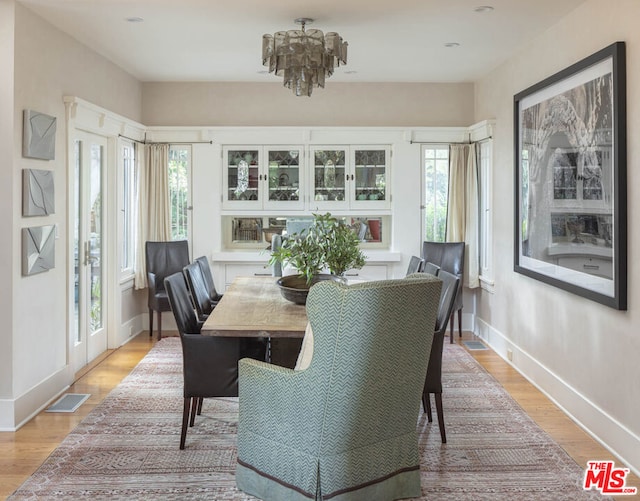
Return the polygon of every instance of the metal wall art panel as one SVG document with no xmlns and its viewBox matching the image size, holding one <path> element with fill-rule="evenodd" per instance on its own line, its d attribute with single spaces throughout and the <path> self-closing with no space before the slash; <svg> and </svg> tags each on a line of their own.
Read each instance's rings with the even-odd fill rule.
<svg viewBox="0 0 640 501">
<path fill-rule="evenodd" d="M 23 216 L 40 216 L 54 214 L 55 209 L 54 172 L 49 170 L 29 169 L 23 169 Z"/>
<path fill-rule="evenodd" d="M 22 228 L 22 275 L 27 276 L 47 271 L 55 267 L 55 225 L 47 225 L 43 226 L 26 228 Z"/>
<path fill-rule="evenodd" d="M 56 117 L 51 116 L 46 114 L 31 110 L 24 110 L 23 117 L 23 157 L 47 160 L 54 160 L 55 154 Z"/>
</svg>

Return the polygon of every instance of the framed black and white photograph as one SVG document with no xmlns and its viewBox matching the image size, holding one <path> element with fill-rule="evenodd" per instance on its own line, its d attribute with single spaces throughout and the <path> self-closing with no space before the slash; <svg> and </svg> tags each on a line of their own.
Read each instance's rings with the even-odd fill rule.
<svg viewBox="0 0 640 501">
<path fill-rule="evenodd" d="M 515 203 L 515 271 L 617 309 L 627 310 L 626 164 L 626 101 L 625 42 L 617 42 L 514 96 Z"/>
</svg>

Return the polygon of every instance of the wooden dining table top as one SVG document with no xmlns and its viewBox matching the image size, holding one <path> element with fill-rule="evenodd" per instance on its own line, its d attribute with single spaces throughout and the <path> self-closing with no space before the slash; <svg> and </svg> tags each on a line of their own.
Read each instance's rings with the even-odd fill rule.
<svg viewBox="0 0 640 501">
<path fill-rule="evenodd" d="M 304 305 L 297 305 L 283 298 L 276 282 L 279 277 L 241 276 L 235 278 L 203 325 L 201 332 L 204 335 L 230 337 L 288 337 L 299 338 L 303 337 L 307 323 L 306 309 Z"/>
</svg>

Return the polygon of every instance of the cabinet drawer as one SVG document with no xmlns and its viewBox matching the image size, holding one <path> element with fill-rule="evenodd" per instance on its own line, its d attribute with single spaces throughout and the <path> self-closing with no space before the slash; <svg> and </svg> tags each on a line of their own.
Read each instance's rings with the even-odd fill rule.
<svg viewBox="0 0 640 501">
<path fill-rule="evenodd" d="M 388 278 L 388 269 L 386 265 L 366 265 L 361 269 L 353 269 L 346 272 L 345 275 L 349 280 L 369 281 L 378 280 L 384 280 Z"/>
<path fill-rule="evenodd" d="M 239 276 L 271 276 L 272 274 L 271 267 L 265 263 L 245 263 L 241 264 L 225 264 L 225 282 L 226 286 L 232 283 L 235 278 Z"/>
</svg>

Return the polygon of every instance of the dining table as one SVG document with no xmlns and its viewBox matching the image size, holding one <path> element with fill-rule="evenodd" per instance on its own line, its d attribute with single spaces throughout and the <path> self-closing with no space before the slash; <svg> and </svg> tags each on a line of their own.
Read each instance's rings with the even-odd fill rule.
<svg viewBox="0 0 640 501">
<path fill-rule="evenodd" d="M 205 321 L 201 331 L 202 335 L 230 337 L 303 338 L 308 320 L 305 306 L 293 303 L 283 297 L 277 284 L 278 277 L 252 276 L 237 276 L 224 293 L 221 299 Z"/>
</svg>

